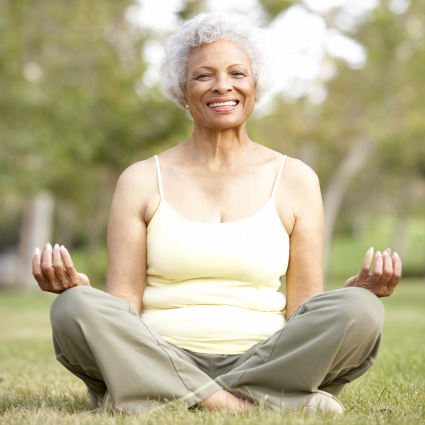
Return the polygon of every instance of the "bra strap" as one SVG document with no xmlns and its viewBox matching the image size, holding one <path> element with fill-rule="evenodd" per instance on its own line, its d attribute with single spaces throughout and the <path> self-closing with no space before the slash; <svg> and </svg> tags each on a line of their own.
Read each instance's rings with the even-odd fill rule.
<svg viewBox="0 0 425 425">
<path fill-rule="evenodd" d="M 154 155 L 155 161 L 156 161 L 157 173 L 159 186 L 159 190 L 161 199 L 163 199 L 162 183 L 160 169 L 158 156 L 156 155 Z"/>
<path fill-rule="evenodd" d="M 275 192 L 277 188 L 280 178 L 284 163 L 287 156 L 288 155 L 284 155 L 282 159 L 280 167 L 278 171 L 277 177 L 275 183 L 272 194 L 272 197 L 274 197 Z"/>
</svg>

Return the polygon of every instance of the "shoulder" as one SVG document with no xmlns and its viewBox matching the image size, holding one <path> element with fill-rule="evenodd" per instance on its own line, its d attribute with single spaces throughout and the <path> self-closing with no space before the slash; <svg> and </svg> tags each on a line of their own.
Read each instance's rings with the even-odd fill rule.
<svg viewBox="0 0 425 425">
<path fill-rule="evenodd" d="M 149 185 L 150 182 L 157 180 L 157 174 L 156 165 L 154 157 L 135 163 L 128 167 L 120 176 L 118 180 L 117 187 L 137 187 Z"/>
<path fill-rule="evenodd" d="M 282 178 L 289 183 L 294 187 L 308 189 L 320 188 L 319 179 L 315 171 L 303 162 L 295 158 L 287 157 L 282 171 Z"/>
<path fill-rule="evenodd" d="M 159 186 L 157 170 L 155 158 L 153 157 L 135 163 L 127 168 L 121 175 L 118 180 L 115 191 L 115 194 L 121 194 L 125 197 L 139 202 L 144 202 L 156 196 L 159 192 Z"/>
<path fill-rule="evenodd" d="M 279 211 L 286 214 L 289 209 L 294 222 L 301 217 L 310 216 L 314 216 L 321 217 L 323 208 L 319 180 L 317 174 L 307 165 L 301 161 L 290 157 L 286 157 L 285 162 L 277 191 L 277 206 Z"/>
<path fill-rule="evenodd" d="M 308 165 L 301 161 L 292 157 L 286 156 L 280 179 L 280 183 L 289 182 L 293 185 L 295 184 L 298 187 L 319 187 L 319 180 L 317 174 Z M 276 165 L 280 165 L 283 158 L 282 154 L 276 151 L 262 145 L 258 145 L 259 148 L 264 155 L 265 161 Z"/>
<path fill-rule="evenodd" d="M 113 206 L 120 205 L 121 208 L 141 212 L 145 211 L 147 206 L 152 198 L 159 197 L 158 180 L 155 160 L 153 157 L 136 163 L 128 167 L 120 176 L 117 183 L 114 196 Z"/>
</svg>

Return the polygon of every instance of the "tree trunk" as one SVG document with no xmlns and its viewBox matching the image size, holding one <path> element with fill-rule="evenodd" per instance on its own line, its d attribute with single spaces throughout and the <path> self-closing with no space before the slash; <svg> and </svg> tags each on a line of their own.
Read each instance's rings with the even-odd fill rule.
<svg viewBox="0 0 425 425">
<path fill-rule="evenodd" d="M 362 137 L 356 141 L 347 155 L 340 164 L 327 187 L 324 197 L 325 231 L 325 249 L 323 273 L 324 278 L 325 283 L 328 275 L 331 246 L 335 227 L 339 213 L 345 194 L 347 188 L 352 179 L 363 167 L 371 151 L 372 143 L 368 138 Z"/>
<path fill-rule="evenodd" d="M 25 207 L 21 234 L 20 251 L 20 269 L 17 274 L 17 286 L 36 289 L 38 287 L 32 275 L 32 264 L 31 260 L 35 248 L 38 247 L 43 250 L 44 245 L 48 242 L 52 243 L 53 220 L 54 208 L 54 197 L 48 192 L 41 192 L 28 202 Z"/>
</svg>

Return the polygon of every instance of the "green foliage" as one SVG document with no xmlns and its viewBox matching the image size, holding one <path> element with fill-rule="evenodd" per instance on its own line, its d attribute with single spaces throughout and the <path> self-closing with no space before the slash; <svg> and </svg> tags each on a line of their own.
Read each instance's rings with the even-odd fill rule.
<svg viewBox="0 0 425 425">
<path fill-rule="evenodd" d="M 278 16 L 281 12 L 285 11 L 294 4 L 299 2 L 291 0 L 259 0 L 260 5 L 261 4 L 269 19 L 272 20 Z"/>
<path fill-rule="evenodd" d="M 60 198 L 78 200 L 87 191 L 89 200 L 101 184 L 103 170 L 116 175 L 136 160 L 144 158 L 143 151 L 148 145 L 164 140 L 170 134 L 185 129 L 181 118 L 184 113 L 162 99 L 157 92 L 146 90 L 139 97 L 134 89 L 145 69 L 140 52 L 146 36 L 129 24 L 123 16 L 128 2 L 75 1 L 50 3 L 41 0 L 30 4 L 2 2 L 2 15 L 6 24 L 2 29 L 2 38 L 15 42 L 14 49 L 4 51 L 4 57 L 0 58 L 6 69 L 2 72 L 2 141 L 1 164 L 3 189 L 8 184 L 26 192 L 48 187 Z"/>
<path fill-rule="evenodd" d="M 70 240 L 71 246 L 78 241 L 89 246 L 94 253 L 104 241 L 108 212 L 114 188 L 119 174 L 132 163 L 145 159 L 147 150 L 174 137 L 183 141 L 189 131 L 189 121 L 185 119 L 185 113 L 163 97 L 157 89 L 149 89 L 142 84 L 141 78 L 146 66 L 142 58 L 141 50 L 149 34 L 131 25 L 123 16 L 131 1 L 76 0 L 51 2 L 44 0 L 31 1 L 0 1 L 0 37 L 5 41 L 0 47 L 0 195 L 6 199 L 13 193 L 25 197 L 44 189 L 49 189 L 57 199 L 56 238 Z M 13 216 L 20 207 L 15 203 L 9 202 L 5 206 L 6 214 Z M 4 227 L 10 226 L 10 220 L 5 220 Z"/>
<path fill-rule="evenodd" d="M 184 5 L 184 7 L 179 11 L 178 12 L 179 17 L 183 20 L 185 20 L 189 19 L 205 10 L 205 1 L 203 0 L 188 0 Z"/>
</svg>

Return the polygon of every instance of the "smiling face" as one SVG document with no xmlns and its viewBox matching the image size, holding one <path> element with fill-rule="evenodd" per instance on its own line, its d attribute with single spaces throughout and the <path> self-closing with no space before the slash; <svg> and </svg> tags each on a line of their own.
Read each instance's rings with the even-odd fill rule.
<svg viewBox="0 0 425 425">
<path fill-rule="evenodd" d="M 226 40 L 218 40 L 212 43 L 203 46 L 191 54 L 187 65 L 186 90 L 184 101 L 185 105 L 189 105 L 189 110 L 196 123 L 202 126 L 217 130 L 223 130 L 242 126 L 251 114 L 255 105 L 254 88 L 250 58 L 245 50 L 234 43 Z"/>
</svg>

